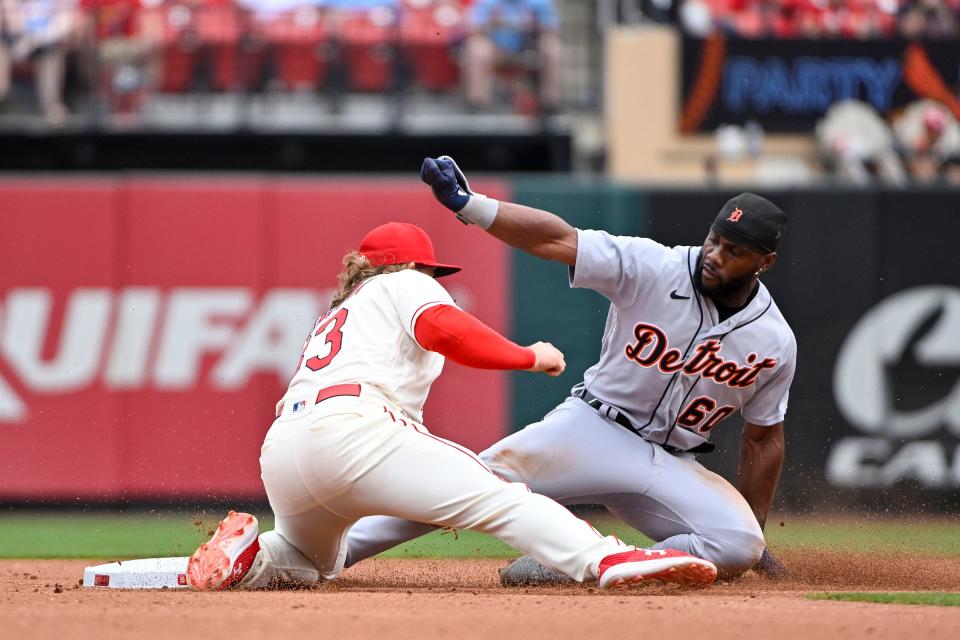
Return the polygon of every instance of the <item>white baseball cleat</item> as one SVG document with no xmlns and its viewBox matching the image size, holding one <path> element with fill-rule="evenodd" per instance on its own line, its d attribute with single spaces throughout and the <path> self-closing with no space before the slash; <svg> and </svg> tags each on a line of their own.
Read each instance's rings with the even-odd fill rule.
<svg viewBox="0 0 960 640">
<path fill-rule="evenodd" d="M 652 581 L 658 581 L 664 583 L 678 583 L 685 586 L 705 586 L 713 583 L 717 575 L 717 567 L 711 562 L 673 549 L 657 550 L 637 549 L 637 550 L 615 554 L 605 557 L 600 563 L 598 573 L 598 587 L 603 588 L 617 588 Z"/>
<path fill-rule="evenodd" d="M 221 590 L 237 584 L 248 572 L 259 550 L 257 518 L 249 514 L 232 511 L 220 522 L 216 531 L 210 541 L 201 545 L 189 559 L 187 569 L 187 582 L 191 588 L 199 590 Z"/>
</svg>

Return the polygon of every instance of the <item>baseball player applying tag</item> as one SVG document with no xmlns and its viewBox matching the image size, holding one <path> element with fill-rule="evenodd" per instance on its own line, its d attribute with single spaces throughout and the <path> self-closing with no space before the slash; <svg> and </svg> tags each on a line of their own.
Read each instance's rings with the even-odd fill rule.
<svg viewBox="0 0 960 640">
<path fill-rule="evenodd" d="M 697 585 L 713 583 L 717 568 L 710 562 L 673 549 L 642 550 L 602 535 L 553 500 L 532 492 L 523 484 L 503 480 L 469 450 L 431 434 L 422 423 L 422 411 L 432 382 L 440 375 L 445 356 L 470 367 L 523 370 L 559 375 L 564 369 L 563 355 L 550 344 L 516 345 L 459 308 L 436 279 L 460 271 L 459 267 L 438 262 L 428 235 L 415 225 L 391 223 L 373 229 L 345 259 L 338 294 L 311 330 L 289 388 L 276 407 L 276 418 L 263 443 L 260 461 L 265 490 L 276 519 L 276 529 L 260 536 L 254 516 L 230 511 L 211 539 L 194 553 L 188 563 L 188 584 L 195 589 L 221 589 L 232 586 L 261 587 L 278 582 L 312 583 L 335 578 L 345 565 L 347 531 L 360 518 L 378 513 L 452 529 L 471 529 L 492 534 L 554 570 L 577 580 L 595 580 L 603 588 L 652 580 Z"/>
<path fill-rule="evenodd" d="M 568 265 L 570 286 L 596 290 L 611 302 L 599 357 L 567 399 L 542 419 L 481 452 L 480 458 L 501 477 L 568 504 L 598 504 L 656 541 L 654 548 L 674 548 L 714 562 L 723 576 L 733 576 L 753 567 L 772 576 L 782 574 L 783 568 L 766 550 L 762 529 L 775 493 L 784 455 L 783 423 L 797 355 L 794 335 L 759 277 L 774 266 L 787 221 L 785 213 L 762 197 L 747 192 L 726 202 L 714 220 L 702 245 L 667 247 L 647 238 L 613 236 L 603 231 L 576 229 L 551 213 L 474 194 L 452 158 L 425 159 L 420 175 L 440 202 L 464 222 L 477 225 L 505 243 L 536 256 Z M 350 532 L 348 565 L 430 530 L 426 525 L 384 517 L 362 519 Z M 712 452 L 711 432 L 725 418 L 738 410 L 744 418 L 738 488 L 697 463 L 696 455 Z M 563 576 L 525 557 L 500 572 L 504 584 L 531 584 L 564 580 Z"/>
</svg>

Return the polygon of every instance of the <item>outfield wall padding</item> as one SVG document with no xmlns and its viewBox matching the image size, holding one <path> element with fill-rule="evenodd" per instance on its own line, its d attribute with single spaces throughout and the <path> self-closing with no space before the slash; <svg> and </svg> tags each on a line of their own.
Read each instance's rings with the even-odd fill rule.
<svg viewBox="0 0 960 640">
<path fill-rule="evenodd" d="M 598 355 L 608 304 L 595 292 L 568 289 L 566 267 L 512 251 L 476 228 L 459 225 L 414 178 L 297 178 L 258 175 L 223 177 L 145 176 L 131 174 L 78 177 L 10 178 L 0 181 L 0 244 L 5 260 L 0 279 L 0 497 L 3 503 L 261 499 L 257 450 L 314 317 L 330 297 L 341 256 L 373 225 L 393 219 L 416 222 L 432 233 L 440 259 L 464 264 L 463 273 L 444 280 L 459 304 L 523 344 L 547 339 L 565 351 L 568 370 L 562 377 L 471 371 L 450 363 L 431 395 L 425 422 L 435 431 L 479 451 L 507 433 L 539 419 L 565 397 Z M 956 191 L 944 190 L 781 190 L 767 193 L 789 213 L 790 223 L 777 266 L 763 278 L 798 337 L 799 357 L 786 425 L 787 456 L 776 506 L 789 509 L 950 511 L 960 506 L 960 261 L 951 243 L 960 233 Z M 508 180 L 477 177 L 477 190 L 556 212 L 576 226 L 651 237 L 667 245 L 701 243 L 717 210 L 735 191 L 653 189 L 559 176 L 515 178 Z M 712 432 L 720 448 L 700 461 L 729 478 L 736 478 L 740 419 L 733 416 Z"/>
<path fill-rule="evenodd" d="M 294 179 L 257 176 L 217 178 L 113 177 L 0 180 L 0 250 L 4 257 L 0 287 L 0 503 L 172 500 L 264 499 L 258 464 L 259 448 L 318 313 L 328 307 L 342 258 L 372 226 L 393 220 L 418 223 L 432 235 L 439 259 L 465 267 L 446 284 L 460 305 L 502 332 L 509 328 L 509 269 L 507 249 L 491 238 L 463 232 L 416 179 Z M 436 432 L 478 450 L 502 436 L 508 420 L 508 375 L 499 372 L 473 371 L 448 362 L 444 377 L 435 385 L 424 421 Z M 500 180 L 478 180 L 477 186 L 495 197 L 509 196 L 509 186 Z"/>
</svg>

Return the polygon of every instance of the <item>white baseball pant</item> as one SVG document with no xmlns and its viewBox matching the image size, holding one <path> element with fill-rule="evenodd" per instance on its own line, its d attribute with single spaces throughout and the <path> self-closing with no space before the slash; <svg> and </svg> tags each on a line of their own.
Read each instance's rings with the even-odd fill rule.
<svg viewBox="0 0 960 640">
<path fill-rule="evenodd" d="M 263 482 L 276 519 L 276 530 L 260 535 L 261 552 L 242 584 L 246 586 L 265 586 L 273 580 L 312 582 L 336 578 L 343 568 L 347 550 L 346 536 L 354 522 L 366 515 L 381 514 L 453 529 L 469 529 L 491 534 L 544 564 L 580 580 L 595 579 L 601 558 L 632 549 L 612 537 L 606 537 L 550 499 L 530 492 L 525 485 L 501 480 L 473 453 L 456 444 L 430 434 L 424 426 L 411 421 L 383 397 L 366 387 L 359 397 L 332 397 L 301 413 L 291 413 L 287 406 L 266 435 L 260 458 Z"/>
<path fill-rule="evenodd" d="M 597 504 L 606 506 L 611 513 L 658 542 L 652 549 L 674 548 L 714 562 L 723 575 L 732 576 L 749 569 L 757 562 L 765 546 L 763 534 L 752 511 L 740 493 L 723 478 L 700 465 L 692 454 L 673 455 L 621 427 L 577 398 L 569 398 L 539 421 L 501 440 L 479 455 L 495 473 L 510 481 L 526 483 L 533 491 L 550 497 L 565 505 Z M 431 530 L 430 526 L 389 517 L 364 518 L 350 531 L 348 566 Z"/>
</svg>

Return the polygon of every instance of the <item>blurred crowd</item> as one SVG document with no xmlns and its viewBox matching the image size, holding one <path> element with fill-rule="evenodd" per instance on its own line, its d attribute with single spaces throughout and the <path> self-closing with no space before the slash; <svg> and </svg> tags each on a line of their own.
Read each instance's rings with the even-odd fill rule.
<svg viewBox="0 0 960 640">
<path fill-rule="evenodd" d="M 17 89 L 21 105 L 25 88 L 49 124 L 67 123 L 72 112 L 136 116 L 153 95 L 270 94 L 306 93 L 330 98 L 333 105 L 347 93 L 375 93 L 390 99 L 414 92 L 445 95 L 467 113 L 500 111 L 548 115 L 560 107 L 560 20 L 555 0 L 0 0 L 0 117 Z M 841 181 L 857 184 L 918 182 L 960 184 L 960 103 L 920 100 L 894 113 L 888 122 L 867 104 L 851 101 L 834 104 L 813 132 L 825 172 Z M 716 30 L 743 37 L 804 38 L 953 38 L 960 44 L 960 0 L 686 0 L 678 6 L 666 0 L 687 30 L 703 35 Z M 757 155 L 764 135 L 756 124 L 742 130 L 730 126 L 717 131 L 719 146 Z"/>
<path fill-rule="evenodd" d="M 825 169 L 840 182 L 858 185 L 880 184 L 903 185 L 909 182 L 920 184 L 943 184 L 960 187 L 960 123 L 948 107 L 934 100 L 917 100 L 893 116 L 890 124 L 868 104 L 856 100 L 834 104 L 816 128 L 816 137 Z"/>
<path fill-rule="evenodd" d="M 869 39 L 894 37 L 936 39 L 951 39 L 960 37 L 960 0 L 686 0 L 680 9 L 680 19 L 686 31 L 698 35 L 705 35 L 715 29 L 728 35 L 746 38 L 838 38 Z"/>
<path fill-rule="evenodd" d="M 461 94 L 469 111 L 489 110 L 499 96 L 506 95 L 510 106 L 522 112 L 548 114 L 556 110 L 559 99 L 559 18 L 553 0 L 0 0 L 0 112 L 8 98 L 12 81 L 32 81 L 40 108 L 49 123 L 62 123 L 69 113 L 64 99 L 67 71 L 81 92 L 99 96 L 111 112 L 134 112 L 152 93 L 306 91 L 340 94 L 350 91 L 386 93 L 413 90 Z"/>
<path fill-rule="evenodd" d="M 771 184 L 807 184 L 820 183 L 864 187 L 882 185 L 898 187 L 916 185 L 960 187 L 960 124 L 956 109 L 936 100 L 920 99 L 894 111 L 886 118 L 867 103 L 857 100 L 846 100 L 834 103 L 816 124 L 813 133 L 815 152 L 812 158 L 798 152 L 795 156 L 779 154 L 767 155 L 765 148 L 769 141 L 760 124 L 752 120 L 743 125 L 722 124 L 714 132 L 714 153 L 705 158 L 707 179 L 718 183 L 720 165 L 749 159 L 756 163 L 753 178 Z"/>
</svg>

